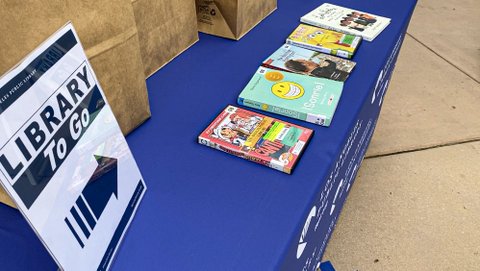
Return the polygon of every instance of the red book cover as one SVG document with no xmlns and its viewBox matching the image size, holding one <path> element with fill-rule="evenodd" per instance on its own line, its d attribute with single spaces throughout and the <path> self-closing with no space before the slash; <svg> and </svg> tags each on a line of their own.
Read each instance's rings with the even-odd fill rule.
<svg viewBox="0 0 480 271">
<path fill-rule="evenodd" d="M 313 130 L 296 125 L 247 110 L 229 105 L 215 119 L 200 135 L 198 138 L 199 143 L 270 167 L 284 172 L 290 174 L 313 134 Z"/>
</svg>

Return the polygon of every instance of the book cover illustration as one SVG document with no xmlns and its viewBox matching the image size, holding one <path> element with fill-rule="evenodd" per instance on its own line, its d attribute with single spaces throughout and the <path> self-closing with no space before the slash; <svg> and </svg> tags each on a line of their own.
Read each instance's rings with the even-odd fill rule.
<svg viewBox="0 0 480 271">
<path fill-rule="evenodd" d="M 362 11 L 355 10 L 327 3 L 325 3 L 307 14 L 301 18 L 302 22 L 320 27 L 326 28 L 363 37 L 366 41 L 371 41 L 377 37 L 390 23 L 391 19 L 384 17 L 367 13 Z"/>
<path fill-rule="evenodd" d="M 355 62 L 330 55 L 325 54 L 292 45 L 285 44 L 281 47 L 265 60 L 262 65 L 269 68 L 277 69 L 316 77 L 320 77 L 340 81 L 345 81 L 355 66 Z"/>
<path fill-rule="evenodd" d="M 330 126 L 333 117 L 343 89 L 343 82 L 336 81 L 323 78 L 317 78 L 289 72 L 275 70 L 263 67 L 260 67 L 238 97 L 238 104 L 298 119 L 324 126 Z"/>
<path fill-rule="evenodd" d="M 362 37 L 338 32 L 304 24 L 300 24 L 289 36 L 285 43 L 324 53 L 338 56 L 351 59 L 360 44 Z"/>
<path fill-rule="evenodd" d="M 199 143 L 240 157 L 284 172 L 290 174 L 307 144 L 313 134 L 312 130 L 247 110 L 229 105 L 215 119 L 200 135 L 198 138 Z"/>
</svg>

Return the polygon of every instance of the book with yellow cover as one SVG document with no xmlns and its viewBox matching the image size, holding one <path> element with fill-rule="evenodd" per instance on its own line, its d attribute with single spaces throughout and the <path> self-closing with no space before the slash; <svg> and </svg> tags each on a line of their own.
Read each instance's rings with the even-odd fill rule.
<svg viewBox="0 0 480 271">
<path fill-rule="evenodd" d="M 360 36 L 357 36 L 324 29 L 313 26 L 301 24 L 289 35 L 285 43 L 324 53 L 338 56 L 346 58 L 352 58 L 358 47 L 362 39 Z"/>
</svg>

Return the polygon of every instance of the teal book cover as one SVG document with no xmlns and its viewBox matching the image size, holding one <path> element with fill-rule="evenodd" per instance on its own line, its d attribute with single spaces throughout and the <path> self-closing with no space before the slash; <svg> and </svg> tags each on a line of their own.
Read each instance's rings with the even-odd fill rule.
<svg viewBox="0 0 480 271">
<path fill-rule="evenodd" d="M 324 126 L 329 126 L 331 122 L 342 93 L 343 87 L 343 82 L 336 81 L 323 78 L 318 78 L 260 67 L 256 72 L 250 81 L 240 94 L 237 101 L 241 105 L 250 107 L 298 119 Z"/>
</svg>

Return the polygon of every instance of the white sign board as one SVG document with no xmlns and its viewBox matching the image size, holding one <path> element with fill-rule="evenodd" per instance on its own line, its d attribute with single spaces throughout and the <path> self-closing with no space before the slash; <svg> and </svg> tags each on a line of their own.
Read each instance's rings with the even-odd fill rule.
<svg viewBox="0 0 480 271">
<path fill-rule="evenodd" d="M 61 269 L 70 270 L 107 270 L 146 190 L 145 183 L 85 54 L 73 26 L 69 23 L 34 51 L 17 66 L 0 79 L 0 181 Z"/>
</svg>

